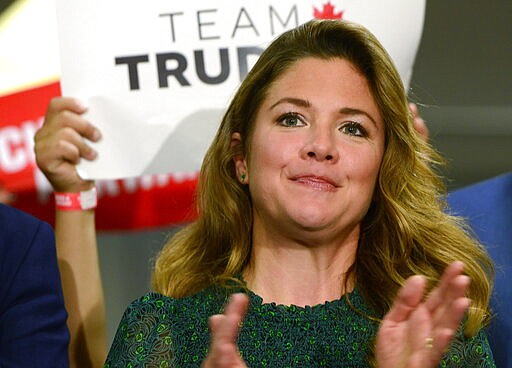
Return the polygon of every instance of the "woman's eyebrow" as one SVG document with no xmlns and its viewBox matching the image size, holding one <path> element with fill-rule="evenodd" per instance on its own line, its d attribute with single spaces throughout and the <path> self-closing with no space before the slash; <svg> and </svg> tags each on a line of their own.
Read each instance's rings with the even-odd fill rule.
<svg viewBox="0 0 512 368">
<path fill-rule="evenodd" d="M 366 116 L 377 128 L 377 124 L 373 117 L 370 114 L 363 110 L 355 108 L 347 107 L 340 109 L 339 112 L 340 114 L 351 115 L 362 115 Z"/>
<path fill-rule="evenodd" d="M 298 98 L 288 97 L 284 97 L 279 100 L 275 103 L 270 106 L 270 111 L 278 105 L 284 103 L 288 103 L 301 107 L 307 108 L 311 106 L 310 102 L 306 100 Z"/>
</svg>

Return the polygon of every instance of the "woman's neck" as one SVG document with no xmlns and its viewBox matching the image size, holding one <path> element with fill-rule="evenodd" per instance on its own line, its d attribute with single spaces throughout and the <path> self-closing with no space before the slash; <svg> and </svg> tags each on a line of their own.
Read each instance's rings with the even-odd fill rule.
<svg viewBox="0 0 512 368">
<path fill-rule="evenodd" d="M 289 239 L 268 239 L 268 237 L 254 236 L 252 247 L 251 261 L 248 267 L 244 270 L 243 275 L 248 287 L 257 294 L 262 297 L 264 302 L 273 302 L 284 305 L 311 306 L 338 299 L 344 294 L 351 291 L 354 287 L 352 278 L 347 279 L 346 273 L 355 260 L 359 234 L 359 229 L 355 229 L 355 232 L 344 238 L 343 242 L 334 242 L 311 245 Z"/>
</svg>

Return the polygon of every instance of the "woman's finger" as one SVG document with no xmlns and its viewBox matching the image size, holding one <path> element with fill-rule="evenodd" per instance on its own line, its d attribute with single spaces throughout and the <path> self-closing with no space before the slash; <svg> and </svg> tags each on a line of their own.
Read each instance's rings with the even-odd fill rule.
<svg viewBox="0 0 512 368">
<path fill-rule="evenodd" d="M 96 142 L 101 138 L 101 133 L 97 128 L 81 115 L 69 110 L 63 110 L 56 113 L 51 117 L 47 117 L 42 127 L 37 131 L 35 139 L 38 140 L 46 139 L 52 136 L 61 129 L 66 128 L 70 128 L 76 131 L 81 136 L 91 141 Z"/>
<path fill-rule="evenodd" d="M 455 261 L 447 267 L 442 276 L 438 284 L 432 291 L 429 295 L 426 301 L 426 304 L 430 311 L 432 312 L 438 308 L 441 304 L 441 303 L 445 302 L 450 292 L 451 284 L 454 279 L 460 275 L 462 275 L 464 266 L 462 262 L 458 261 Z"/>
<path fill-rule="evenodd" d="M 248 297 L 243 294 L 233 294 L 226 306 L 223 314 L 211 316 L 209 320 L 209 325 L 211 336 L 211 340 L 210 351 L 206 359 L 202 365 L 203 368 L 210 367 L 245 367 L 245 365 L 240 357 L 236 343 L 241 323 L 248 307 Z"/>
<path fill-rule="evenodd" d="M 386 315 L 385 320 L 396 323 L 399 323 L 407 320 L 412 312 L 419 304 L 421 302 L 426 285 L 426 281 L 424 277 L 416 275 L 409 278 L 404 285 L 399 291 L 397 296 L 390 310 Z"/>
<path fill-rule="evenodd" d="M 71 111 L 77 114 L 82 114 L 87 111 L 86 105 L 81 101 L 75 98 L 67 97 L 54 97 L 50 102 L 47 109 L 45 119 L 47 121 L 51 121 L 55 115 L 62 111 L 67 110 Z"/>
<path fill-rule="evenodd" d="M 219 326 L 217 334 L 219 339 L 223 341 L 236 343 L 236 341 L 243 318 L 247 310 L 248 304 L 248 297 L 244 294 L 233 294 L 230 298 L 230 300 L 226 306 L 223 315 L 226 317 L 221 322 Z"/>
</svg>

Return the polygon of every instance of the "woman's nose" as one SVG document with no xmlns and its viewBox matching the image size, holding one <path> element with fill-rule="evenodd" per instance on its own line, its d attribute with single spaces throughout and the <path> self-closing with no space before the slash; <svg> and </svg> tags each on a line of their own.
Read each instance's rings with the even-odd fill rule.
<svg viewBox="0 0 512 368">
<path fill-rule="evenodd" d="M 316 126 L 318 127 L 311 128 L 307 141 L 302 150 L 302 155 L 304 159 L 313 159 L 319 161 L 337 162 L 339 158 L 339 151 L 336 142 L 336 133 L 335 129 L 323 128 Z"/>
</svg>

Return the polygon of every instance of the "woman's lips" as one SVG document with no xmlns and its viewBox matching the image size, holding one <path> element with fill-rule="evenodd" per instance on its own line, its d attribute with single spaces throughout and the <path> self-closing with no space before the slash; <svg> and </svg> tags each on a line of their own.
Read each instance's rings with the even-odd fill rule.
<svg viewBox="0 0 512 368">
<path fill-rule="evenodd" d="M 312 175 L 303 175 L 295 177 L 291 179 L 296 182 L 310 187 L 317 190 L 326 191 L 332 191 L 336 190 L 337 186 L 330 178 Z"/>
</svg>

